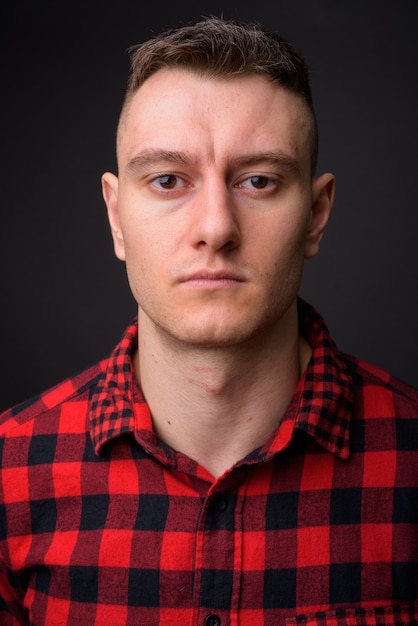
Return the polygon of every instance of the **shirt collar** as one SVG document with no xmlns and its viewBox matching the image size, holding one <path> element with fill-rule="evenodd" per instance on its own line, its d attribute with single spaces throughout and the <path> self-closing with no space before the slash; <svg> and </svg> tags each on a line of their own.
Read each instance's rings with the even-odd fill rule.
<svg viewBox="0 0 418 626">
<path fill-rule="evenodd" d="M 272 438 L 259 452 L 265 458 L 277 453 L 287 446 L 296 428 L 312 436 L 321 446 L 342 458 L 347 458 L 349 450 L 349 421 L 352 408 L 352 379 L 344 360 L 335 345 L 323 320 L 315 309 L 299 298 L 298 305 L 300 331 L 309 342 L 313 350 L 311 359 L 288 408 Z M 136 382 L 131 359 L 138 345 L 137 321 L 135 318 L 110 356 L 91 398 L 90 430 L 95 452 L 99 455 L 110 440 L 130 433 L 134 434 L 139 443 L 151 452 L 158 450 L 167 454 L 167 448 L 159 442 L 153 431 L 150 411 Z"/>
<path fill-rule="evenodd" d="M 324 449 L 342 458 L 349 458 L 349 433 L 350 419 L 353 408 L 353 379 L 346 360 L 333 341 L 324 320 L 315 309 L 299 297 L 298 302 L 299 325 L 300 331 L 305 337 L 312 348 L 311 359 L 296 389 L 291 402 L 271 442 L 270 453 L 282 448 L 289 443 L 294 428 L 310 434 Z"/>
<path fill-rule="evenodd" d="M 137 318 L 126 330 L 120 342 L 116 347 L 109 358 L 106 366 L 93 392 L 91 400 L 90 425 L 90 431 L 94 448 L 97 454 L 101 453 L 106 443 L 113 439 L 135 431 L 135 424 L 133 394 L 133 363 L 132 358 L 138 344 Z M 142 402 L 146 407 L 145 400 L 141 397 Z M 152 427 L 150 419 L 150 429 Z"/>
</svg>

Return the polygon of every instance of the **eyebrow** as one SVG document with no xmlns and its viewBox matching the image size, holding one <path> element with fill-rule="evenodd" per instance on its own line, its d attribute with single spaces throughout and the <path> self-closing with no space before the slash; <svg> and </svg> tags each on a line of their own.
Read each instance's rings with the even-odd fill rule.
<svg viewBox="0 0 418 626">
<path fill-rule="evenodd" d="M 246 166 L 256 165 L 260 163 L 266 163 L 279 168 L 287 170 L 294 173 L 298 173 L 300 170 L 300 163 L 297 158 L 283 152 L 269 152 L 265 153 L 258 153 L 241 157 L 239 157 L 234 161 L 237 165 Z"/>
<path fill-rule="evenodd" d="M 127 167 L 129 171 L 134 171 L 141 168 L 151 166 L 159 163 L 166 162 L 177 164 L 186 165 L 192 163 L 192 159 L 187 154 L 183 152 L 158 149 L 147 149 L 137 154 L 129 160 Z"/>
<path fill-rule="evenodd" d="M 160 149 L 147 149 L 138 153 L 131 158 L 127 165 L 128 171 L 134 172 L 139 169 L 162 163 L 170 163 L 184 165 L 189 165 L 195 162 L 190 155 L 185 152 Z M 286 153 L 285 152 L 272 152 L 258 153 L 240 156 L 232 160 L 233 166 L 249 166 L 266 163 L 297 174 L 300 170 L 300 163 L 296 158 Z"/>
</svg>

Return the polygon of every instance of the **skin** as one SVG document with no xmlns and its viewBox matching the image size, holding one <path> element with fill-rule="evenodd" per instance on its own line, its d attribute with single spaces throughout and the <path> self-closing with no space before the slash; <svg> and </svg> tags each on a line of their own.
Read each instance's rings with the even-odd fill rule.
<svg viewBox="0 0 418 626">
<path fill-rule="evenodd" d="M 310 356 L 310 348 L 298 334 L 296 300 L 305 259 L 315 256 L 330 214 L 334 190 L 334 177 L 330 174 L 311 178 L 309 141 L 311 120 L 307 107 L 298 96 L 258 76 L 213 79 L 199 77 L 184 70 L 162 69 L 150 77 L 132 98 L 121 119 L 118 137 L 119 177 L 108 172 L 103 175 L 102 184 L 117 257 L 125 262 L 132 292 L 138 304 L 139 352 L 135 357 L 135 372 L 152 412 L 155 430 L 167 443 L 198 461 L 214 476 L 219 476 L 247 453 L 263 443 L 278 424 Z"/>
</svg>

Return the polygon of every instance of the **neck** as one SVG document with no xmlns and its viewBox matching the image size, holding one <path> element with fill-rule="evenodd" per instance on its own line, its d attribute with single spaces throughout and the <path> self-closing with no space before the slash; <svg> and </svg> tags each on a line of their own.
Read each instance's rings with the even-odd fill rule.
<svg viewBox="0 0 418 626">
<path fill-rule="evenodd" d="M 136 375 L 151 411 L 156 432 L 168 445 L 192 458 L 217 478 L 233 465 L 256 448 L 263 445 L 277 426 L 291 399 L 300 377 L 310 357 L 310 346 L 298 335 L 296 307 L 289 312 L 287 321 L 280 328 L 243 345 L 211 348 L 170 343 L 162 339 L 159 332 L 150 327 L 148 318 L 139 317 L 139 349 L 134 361 Z"/>
</svg>

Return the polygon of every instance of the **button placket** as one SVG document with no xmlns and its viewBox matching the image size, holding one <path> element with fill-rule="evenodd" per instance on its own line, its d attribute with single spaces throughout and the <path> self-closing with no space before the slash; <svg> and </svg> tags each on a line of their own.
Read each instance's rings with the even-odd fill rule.
<svg viewBox="0 0 418 626">
<path fill-rule="evenodd" d="M 210 495 L 205 503 L 201 520 L 202 532 L 199 536 L 201 543 L 199 551 L 199 571 L 195 580 L 197 585 L 196 590 L 200 613 L 198 622 L 203 626 L 219 626 L 226 621 L 220 617 L 225 615 L 225 619 L 229 624 L 229 619 L 225 614 L 236 610 L 236 599 L 238 595 L 234 585 L 239 585 L 239 577 L 233 575 L 237 557 L 235 553 L 236 544 L 235 533 L 241 526 L 240 519 L 236 520 L 237 494 L 219 491 Z"/>
</svg>

